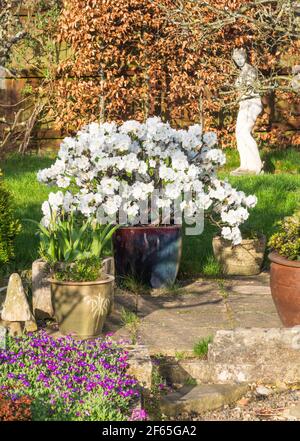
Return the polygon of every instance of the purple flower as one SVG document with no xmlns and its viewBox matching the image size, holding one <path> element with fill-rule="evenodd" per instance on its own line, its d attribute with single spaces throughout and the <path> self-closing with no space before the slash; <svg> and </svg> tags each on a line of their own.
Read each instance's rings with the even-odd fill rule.
<svg viewBox="0 0 300 441">
<path fill-rule="evenodd" d="M 136 408 L 137 409 L 133 409 L 131 416 L 129 421 L 146 421 L 148 419 L 148 415 L 146 411 L 144 409 L 140 409 Z"/>
</svg>

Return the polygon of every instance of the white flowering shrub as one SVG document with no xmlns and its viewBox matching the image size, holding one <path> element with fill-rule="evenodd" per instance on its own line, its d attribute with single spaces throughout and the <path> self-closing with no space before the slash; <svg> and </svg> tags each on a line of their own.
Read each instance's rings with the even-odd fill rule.
<svg viewBox="0 0 300 441">
<path fill-rule="evenodd" d="M 222 236 L 237 245 L 241 240 L 240 226 L 249 216 L 248 209 L 256 205 L 256 196 L 248 196 L 232 187 L 228 182 L 219 180 L 216 174 L 218 167 L 224 164 L 226 159 L 222 151 L 216 148 L 217 138 L 213 132 L 203 133 L 200 125 L 191 126 L 188 130 L 176 130 L 156 116 L 143 123 L 128 121 L 119 126 L 114 123 L 92 123 L 85 127 L 74 137 L 66 137 L 61 145 L 56 162 L 49 168 L 38 172 L 38 181 L 51 185 L 55 185 L 62 189 L 55 193 L 50 193 L 49 198 L 42 206 L 43 215 L 42 224 L 49 227 L 51 215 L 75 210 L 87 217 L 93 217 L 101 221 L 101 215 L 114 216 L 121 208 L 128 216 L 128 222 L 136 223 L 140 208 L 140 201 L 146 201 L 153 195 L 155 190 L 165 190 L 157 198 L 156 203 L 158 207 L 167 207 L 184 193 L 189 192 L 193 196 L 188 202 L 183 201 L 179 208 L 190 216 L 196 216 L 197 212 L 204 210 L 210 215 L 210 219 L 220 226 Z"/>
</svg>

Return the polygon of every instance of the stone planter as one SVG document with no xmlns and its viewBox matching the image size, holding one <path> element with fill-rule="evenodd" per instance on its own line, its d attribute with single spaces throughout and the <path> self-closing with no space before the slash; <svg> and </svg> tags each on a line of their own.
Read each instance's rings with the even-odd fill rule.
<svg viewBox="0 0 300 441">
<path fill-rule="evenodd" d="M 116 275 L 121 278 L 127 276 L 134 277 L 143 283 L 149 285 L 153 288 L 161 288 L 166 286 L 175 282 L 177 275 L 181 258 L 182 244 L 182 237 L 181 226 L 177 225 L 172 226 L 146 226 L 124 227 L 119 228 L 115 233 L 113 237 L 114 252 L 116 268 Z"/>
<path fill-rule="evenodd" d="M 106 275 L 104 279 L 92 282 L 66 282 L 50 279 L 52 299 L 56 318 L 58 322 L 60 332 L 63 334 L 73 334 L 82 339 L 98 337 L 101 334 L 104 323 L 111 310 L 114 296 L 114 277 L 110 275 Z"/>
<path fill-rule="evenodd" d="M 266 246 L 266 237 L 262 236 L 256 239 L 244 239 L 240 245 L 234 246 L 228 241 L 218 236 L 213 238 L 213 247 L 214 255 L 221 267 L 224 275 L 236 275 L 247 276 L 259 274 L 261 270 Z"/>
<path fill-rule="evenodd" d="M 282 322 L 285 327 L 292 327 L 300 324 L 300 261 L 292 261 L 279 255 L 275 252 L 269 253 L 269 258 L 271 262 L 271 274 L 270 283 L 272 296 L 279 316 Z"/>
</svg>

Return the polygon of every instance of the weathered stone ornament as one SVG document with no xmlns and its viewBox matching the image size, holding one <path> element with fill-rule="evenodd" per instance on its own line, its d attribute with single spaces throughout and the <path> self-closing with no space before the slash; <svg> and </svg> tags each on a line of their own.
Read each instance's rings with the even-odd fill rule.
<svg viewBox="0 0 300 441">
<path fill-rule="evenodd" d="M 54 315 L 54 311 L 52 303 L 51 294 L 51 289 L 49 280 L 49 271 L 48 264 L 41 259 L 35 260 L 32 265 L 32 293 L 33 311 L 36 319 L 41 319 L 52 318 Z"/>
<path fill-rule="evenodd" d="M 231 175 L 238 176 L 238 175 L 253 174 L 257 175 L 261 173 L 263 165 L 259 153 L 257 144 L 252 135 L 252 131 L 256 121 L 263 108 L 261 99 L 259 93 L 255 90 L 258 79 L 258 72 L 256 68 L 247 63 L 247 54 L 245 49 L 235 49 L 233 53 L 233 60 L 242 71 L 236 82 L 237 89 L 240 90 L 240 104 L 236 127 L 236 133 L 237 145 L 240 158 L 240 167 L 232 172 Z"/>
<path fill-rule="evenodd" d="M 25 331 L 30 323 L 30 328 L 33 329 L 32 325 L 36 322 L 31 312 L 27 299 L 23 286 L 21 278 L 17 273 L 13 273 L 10 277 L 7 288 L 6 296 L 1 314 L 1 319 L 5 322 L 7 322 L 7 326 L 9 330 L 9 334 L 15 336 L 22 334 L 23 323 L 25 323 Z"/>
</svg>

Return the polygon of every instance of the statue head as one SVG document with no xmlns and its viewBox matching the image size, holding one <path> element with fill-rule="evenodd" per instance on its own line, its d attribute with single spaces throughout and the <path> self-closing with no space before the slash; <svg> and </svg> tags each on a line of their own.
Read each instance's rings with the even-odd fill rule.
<svg viewBox="0 0 300 441">
<path fill-rule="evenodd" d="M 238 67 L 242 68 L 244 66 L 247 61 L 247 53 L 246 49 L 242 48 L 237 48 L 233 50 L 232 58 Z"/>
</svg>

